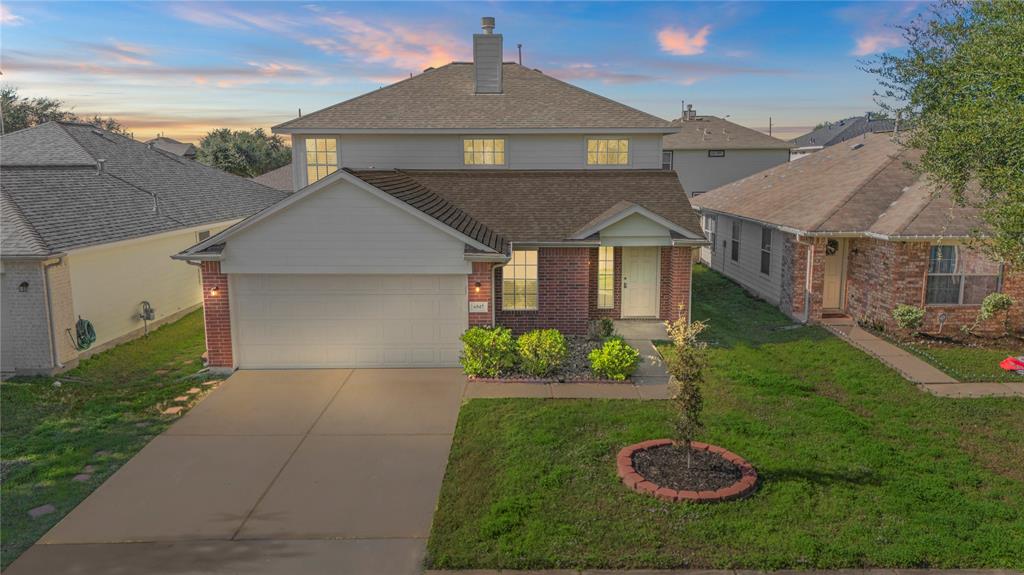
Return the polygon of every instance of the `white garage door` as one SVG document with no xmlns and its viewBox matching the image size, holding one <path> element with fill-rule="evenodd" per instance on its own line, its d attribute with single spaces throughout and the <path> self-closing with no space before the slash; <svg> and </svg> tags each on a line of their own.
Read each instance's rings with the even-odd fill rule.
<svg viewBox="0 0 1024 575">
<path fill-rule="evenodd" d="M 467 279 L 465 275 L 373 275 L 233 275 L 231 287 L 232 309 L 239 366 L 243 368 L 362 367 L 449 367 L 457 365 L 460 349 L 459 335 L 467 328 Z"/>
</svg>

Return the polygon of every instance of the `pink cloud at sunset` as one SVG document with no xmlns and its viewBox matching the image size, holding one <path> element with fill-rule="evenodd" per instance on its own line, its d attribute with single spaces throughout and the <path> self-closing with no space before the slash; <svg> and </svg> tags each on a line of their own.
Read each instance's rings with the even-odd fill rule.
<svg viewBox="0 0 1024 575">
<path fill-rule="evenodd" d="M 666 27 L 657 32 L 657 37 L 662 51 L 672 54 L 688 56 L 702 54 L 708 43 L 708 36 L 711 31 L 711 25 L 705 25 L 696 32 L 691 34 L 681 27 Z"/>
<path fill-rule="evenodd" d="M 398 69 L 417 72 L 428 67 L 437 67 L 459 59 L 469 58 L 465 45 L 446 33 L 435 31 L 418 31 L 401 25 L 384 23 L 373 26 L 362 20 L 341 14 L 321 15 L 318 20 L 336 30 L 340 34 L 327 38 L 322 37 L 306 39 L 306 43 L 328 53 L 338 53 L 376 63 L 383 63 Z"/>
<path fill-rule="evenodd" d="M 856 48 L 850 53 L 857 56 L 864 56 L 881 52 L 891 48 L 896 48 L 904 45 L 904 40 L 896 32 L 869 33 L 856 39 Z"/>
</svg>

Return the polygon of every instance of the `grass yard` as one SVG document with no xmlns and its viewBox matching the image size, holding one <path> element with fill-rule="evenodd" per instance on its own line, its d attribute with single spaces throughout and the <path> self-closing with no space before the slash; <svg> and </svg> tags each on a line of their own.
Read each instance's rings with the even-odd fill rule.
<svg viewBox="0 0 1024 575">
<path fill-rule="evenodd" d="M 55 377 L 22 378 L 0 383 L 0 458 L 2 462 L 2 528 L 0 532 L 2 547 L 2 569 L 6 567 L 132 456 L 174 420 L 160 414 L 156 405 L 179 396 L 204 378 L 187 378 L 202 368 L 200 357 L 204 349 L 203 313 L 198 310 L 171 324 L 165 325 L 144 338 L 137 339 L 85 360 L 75 369 Z M 57 512 L 31 520 L 28 510 L 47 504 L 55 505 Z M 91 463 L 97 469 L 86 483 L 71 480 Z M 54 387 L 53 381 L 62 381 L 61 387 Z"/>
<path fill-rule="evenodd" d="M 921 392 L 874 359 L 816 327 L 794 327 L 775 308 L 746 296 L 737 286 L 715 273 L 699 267 L 694 274 L 694 317 L 711 319 L 712 366 L 705 393 L 706 440 L 737 452 L 756 466 L 764 483 L 750 499 L 720 504 L 665 503 L 627 490 L 617 480 L 614 457 L 622 445 L 670 434 L 671 418 L 668 402 L 609 400 L 477 399 L 466 403 L 461 412 L 428 548 L 428 564 L 435 568 L 722 568 L 961 567 L 1024 568 L 1024 402 L 1021 398 L 941 399 Z"/>
<path fill-rule="evenodd" d="M 923 359 L 961 382 L 1024 382 L 1024 376 L 1002 370 L 998 363 L 1009 356 L 1018 356 L 1024 354 L 1024 342 L 1015 342 L 1008 337 L 998 342 L 982 347 L 977 345 L 965 346 L 917 341 L 898 343 L 901 347 Z"/>
</svg>

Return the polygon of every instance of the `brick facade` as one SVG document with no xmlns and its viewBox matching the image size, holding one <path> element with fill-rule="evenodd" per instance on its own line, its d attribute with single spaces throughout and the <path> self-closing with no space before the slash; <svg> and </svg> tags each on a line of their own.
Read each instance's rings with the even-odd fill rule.
<svg viewBox="0 0 1024 575">
<path fill-rule="evenodd" d="M 688 247 L 661 247 L 661 253 L 660 302 L 659 319 L 666 320 L 673 320 L 678 318 L 680 305 L 687 305 L 687 313 L 690 314 L 689 305 L 693 257 L 693 249 Z"/>
<path fill-rule="evenodd" d="M 469 327 L 480 326 L 490 326 L 492 322 L 493 303 L 492 298 L 492 270 L 493 264 L 488 262 L 473 262 L 472 271 L 468 278 L 468 302 L 486 302 L 488 306 L 487 311 L 475 313 L 471 311 L 468 315 L 469 319 L 468 323 Z"/>
<path fill-rule="evenodd" d="M 571 335 L 586 335 L 588 327 L 589 310 L 590 248 L 540 248 L 538 252 L 538 310 L 506 311 L 501 309 L 501 284 L 502 270 L 499 266 L 495 271 L 496 288 L 494 292 L 496 323 L 509 328 L 516 334 L 540 328 L 554 328 Z"/>
<path fill-rule="evenodd" d="M 206 341 L 208 356 L 208 364 L 211 368 L 230 369 L 234 366 L 232 348 L 230 308 L 230 298 L 227 275 L 221 273 L 219 262 L 202 262 L 201 267 L 202 279 Z M 216 289 L 216 296 L 212 293 Z"/>
</svg>

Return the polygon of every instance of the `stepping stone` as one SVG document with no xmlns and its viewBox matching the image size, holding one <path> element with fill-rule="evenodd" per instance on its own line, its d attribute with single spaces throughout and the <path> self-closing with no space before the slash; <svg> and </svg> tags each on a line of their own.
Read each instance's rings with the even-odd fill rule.
<svg viewBox="0 0 1024 575">
<path fill-rule="evenodd" d="M 90 474 L 95 472 L 97 468 L 95 465 L 88 464 L 90 465 L 86 465 L 82 470 L 82 473 L 86 473 Z"/>
<path fill-rule="evenodd" d="M 190 396 L 179 396 L 174 399 L 175 402 L 186 402 L 190 400 Z"/>
<path fill-rule="evenodd" d="M 210 380 L 212 381 L 207 381 L 202 383 L 203 386 L 213 386 L 221 383 L 222 380 Z"/>
<path fill-rule="evenodd" d="M 92 475 L 88 473 L 82 473 L 74 476 L 72 480 L 78 482 L 85 482 L 91 479 Z"/>
<path fill-rule="evenodd" d="M 35 519 L 48 514 L 55 512 L 56 508 L 51 504 L 46 504 L 41 506 L 34 508 L 28 511 L 31 518 Z"/>
<path fill-rule="evenodd" d="M 163 410 L 162 414 L 167 415 L 176 415 L 181 412 L 183 408 L 179 406 L 171 407 Z"/>
<path fill-rule="evenodd" d="M 112 452 L 108 450 L 101 450 L 94 453 L 98 457 L 110 457 L 112 454 Z"/>
<path fill-rule="evenodd" d="M 159 369 L 154 371 L 154 374 L 159 375 L 163 375 L 168 373 L 170 371 L 166 369 Z"/>
<path fill-rule="evenodd" d="M 181 362 L 185 365 L 190 365 L 194 363 L 194 360 L 191 359 Z"/>
<path fill-rule="evenodd" d="M 189 394 L 196 394 L 200 392 L 201 391 L 200 388 L 194 387 L 192 388 L 191 388 L 186 392 Z"/>
</svg>

